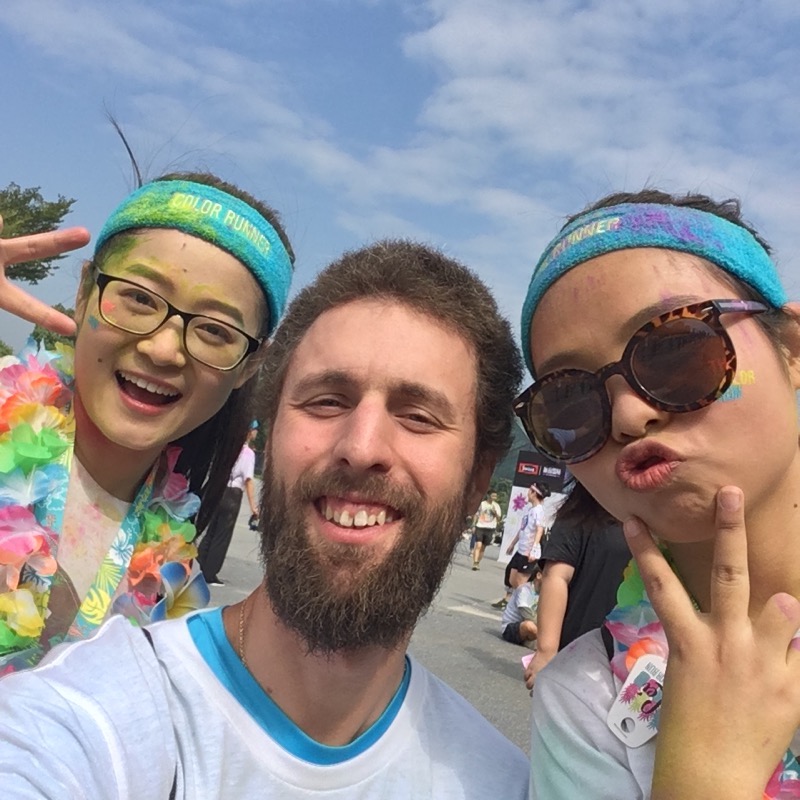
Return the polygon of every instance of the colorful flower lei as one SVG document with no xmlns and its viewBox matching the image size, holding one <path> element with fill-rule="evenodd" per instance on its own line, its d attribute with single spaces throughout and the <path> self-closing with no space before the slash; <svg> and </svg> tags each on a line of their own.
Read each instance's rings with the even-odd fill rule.
<svg viewBox="0 0 800 800">
<path fill-rule="evenodd" d="M 37 351 L 30 341 L 19 358 L 0 358 L 0 675 L 35 664 L 46 649 L 39 641 L 47 620 L 51 578 L 55 574 L 59 534 L 46 510 L 47 502 L 60 492 L 66 497 L 75 427 L 71 409 L 73 348 L 58 344 L 55 352 Z M 109 609 L 111 597 L 97 590 L 97 619 L 91 622 L 99 625 L 109 612 L 125 615 L 137 624 L 179 615 L 208 604 L 210 591 L 200 575 L 191 576 L 190 561 L 196 557 L 194 525 L 187 520 L 199 509 L 200 499 L 189 491 L 186 477 L 174 471 L 180 448 L 168 447 L 163 454 L 147 506 L 139 517 L 138 541 L 131 550 L 113 545 L 98 571 L 101 588 L 105 572 L 116 572 L 116 580 L 109 578 L 109 586 L 116 586 L 124 573 L 128 591 L 119 595 Z M 91 611 L 92 596 L 86 601 Z"/>
<path fill-rule="evenodd" d="M 605 625 L 614 640 L 614 653 L 611 660 L 612 671 L 623 683 L 639 657 L 646 654 L 657 654 L 667 659 L 669 650 L 665 632 L 647 596 L 642 579 L 635 561 L 631 560 L 624 572 L 623 581 L 617 592 L 617 605 L 607 616 Z M 800 765 L 792 752 L 788 750 L 782 761 L 777 766 L 764 791 L 763 800 L 786 800 L 800 798 Z M 663 551 L 671 566 L 675 569 L 667 551 Z"/>
</svg>

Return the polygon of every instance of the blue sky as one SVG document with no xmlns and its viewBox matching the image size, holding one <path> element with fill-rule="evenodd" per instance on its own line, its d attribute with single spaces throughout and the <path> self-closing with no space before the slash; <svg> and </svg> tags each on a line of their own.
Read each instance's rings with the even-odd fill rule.
<svg viewBox="0 0 800 800">
<path fill-rule="evenodd" d="M 434 244 L 473 267 L 490 284 L 515 327 L 532 265 L 565 216 L 610 191 L 653 185 L 672 191 L 699 190 L 717 197 L 741 197 L 746 215 L 771 242 L 791 295 L 800 298 L 800 7 L 795 0 L 732 1 L 669 0 L 215 0 L 103 3 L 86 0 L 4 0 L 0 8 L 0 71 L 3 89 L 0 134 L 0 186 L 11 181 L 78 198 L 68 221 L 98 232 L 105 217 L 134 185 L 125 153 L 104 115 L 110 109 L 125 129 L 149 177 L 174 169 L 206 167 L 279 208 L 298 256 L 296 288 L 342 252 L 381 237 L 407 236 Z M 80 258 L 72 257 L 34 291 L 48 301 L 72 304 Z M 0 337 L 17 346 L 30 325 L 13 325 L 2 315 Z"/>
</svg>

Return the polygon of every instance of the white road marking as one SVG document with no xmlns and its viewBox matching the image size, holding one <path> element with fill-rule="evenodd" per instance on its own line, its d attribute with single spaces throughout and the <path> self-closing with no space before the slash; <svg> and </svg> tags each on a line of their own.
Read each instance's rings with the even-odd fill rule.
<svg viewBox="0 0 800 800">
<path fill-rule="evenodd" d="M 502 620 L 502 616 L 485 611 L 476 608 L 470 605 L 460 605 L 456 606 L 448 606 L 445 608 L 449 611 L 454 611 L 493 620 L 499 622 Z"/>
</svg>

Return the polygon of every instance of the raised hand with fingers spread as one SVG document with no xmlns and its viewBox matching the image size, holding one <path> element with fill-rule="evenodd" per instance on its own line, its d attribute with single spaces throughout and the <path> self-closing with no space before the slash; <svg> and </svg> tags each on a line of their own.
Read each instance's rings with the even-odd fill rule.
<svg viewBox="0 0 800 800">
<path fill-rule="evenodd" d="M 85 228 L 73 227 L 55 231 L 4 239 L 0 237 L 0 308 L 33 323 L 38 324 L 56 333 L 70 337 L 76 333 L 76 324 L 71 318 L 30 295 L 6 277 L 5 270 L 7 266 L 57 255 L 82 247 L 90 241 L 90 234 Z M 0 216 L 0 233 L 2 233 L 2 220 Z"/>
</svg>

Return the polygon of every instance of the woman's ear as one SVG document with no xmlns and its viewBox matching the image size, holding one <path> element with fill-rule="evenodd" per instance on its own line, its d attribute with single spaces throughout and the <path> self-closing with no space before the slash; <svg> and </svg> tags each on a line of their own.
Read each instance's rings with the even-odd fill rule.
<svg viewBox="0 0 800 800">
<path fill-rule="evenodd" d="M 234 388 L 239 389 L 249 380 L 255 376 L 262 368 L 266 352 L 269 342 L 265 339 L 256 351 L 248 357 L 242 370 L 238 378 Z"/>
<path fill-rule="evenodd" d="M 791 382 L 795 389 L 800 390 L 800 302 L 793 301 L 784 305 L 782 309 L 789 319 L 782 328 L 780 333 L 781 341 L 784 351 Z"/>
</svg>

